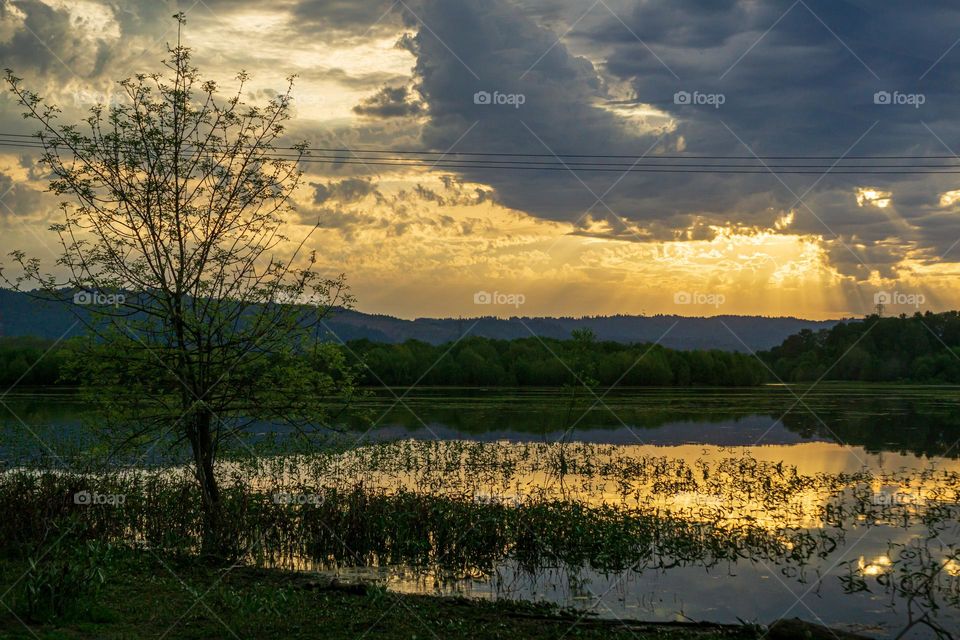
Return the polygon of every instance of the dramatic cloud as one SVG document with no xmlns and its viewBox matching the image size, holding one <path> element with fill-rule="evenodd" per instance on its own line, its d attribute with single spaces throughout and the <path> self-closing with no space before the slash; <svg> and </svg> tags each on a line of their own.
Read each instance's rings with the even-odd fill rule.
<svg viewBox="0 0 960 640">
<path fill-rule="evenodd" d="M 43 203 L 43 194 L 28 186 L 17 181 L 12 177 L 0 172 L 0 217 L 14 216 L 26 218 L 36 214 Z"/>
<path fill-rule="evenodd" d="M 613 113 L 594 104 L 605 97 L 604 84 L 590 60 L 570 55 L 555 34 L 519 13 L 514 5 L 499 0 L 481 5 L 466 3 L 422 2 L 416 14 L 429 28 L 419 28 L 416 38 L 418 87 L 429 107 L 430 121 L 424 131 L 424 141 L 430 148 L 490 152 L 570 153 L 587 148 L 624 148 L 626 142 L 648 147 L 656 138 L 630 133 Z M 543 171 L 462 171 L 470 181 L 486 181 L 494 186 L 506 205 L 552 218 L 571 219 L 584 212 L 596 200 L 573 175 L 552 176 Z M 611 181 L 585 178 L 600 194 Z M 495 94 L 509 101 L 498 105 Z M 491 95 L 490 103 L 482 101 L 485 94 Z"/>
<path fill-rule="evenodd" d="M 910 175 L 896 168 L 896 156 L 942 156 L 925 163 L 960 166 L 960 127 L 955 98 L 960 72 L 960 7 L 948 1 L 873 3 L 849 0 L 715 0 L 610 0 L 594 5 L 573 0 L 486 0 L 482 3 L 433 0 L 289 0 L 269 6 L 249 0 L 209 0 L 188 8 L 185 38 L 203 75 L 227 85 L 241 68 L 253 74 L 246 96 L 253 104 L 272 96 L 290 74 L 298 75 L 289 141 L 309 140 L 316 147 L 351 150 L 334 163 L 309 162 L 298 218 L 346 243 L 332 259 L 366 270 L 370 257 L 352 263 L 348 252 L 396 251 L 411 267 L 390 263 L 406 276 L 448 261 L 459 268 L 479 251 L 491 251 L 490 271 L 526 279 L 542 277 L 612 283 L 668 266 L 707 283 L 770 276 L 780 289 L 795 279 L 841 287 L 817 309 L 845 310 L 862 302 L 859 290 L 889 279 L 942 280 L 960 258 L 960 174 Z M 96 101 L 110 102 L 117 78 L 155 70 L 176 33 L 177 2 L 0 0 L 0 55 L 31 87 L 59 102 L 71 122 Z M 565 154 L 646 155 L 633 169 L 647 169 L 664 156 L 739 156 L 735 163 L 754 173 L 704 173 L 716 160 L 703 159 L 690 173 L 625 172 L 631 162 L 603 157 L 609 171 L 587 171 L 586 160 Z M 3 201 L 18 217 L 50 208 L 42 195 L 44 179 L 17 165 L 1 166 Z M 355 161 L 366 149 L 429 150 L 445 155 L 433 168 L 393 167 Z M 463 152 L 531 155 L 500 156 L 500 168 L 453 167 Z M 7 95 L 0 103 L 0 131 L 26 132 L 18 109 Z M 537 227 L 524 242 L 500 237 L 486 214 L 508 229 Z M 559 162 L 556 153 L 568 164 L 548 171 L 524 169 L 523 161 Z M 482 239 L 482 247 L 460 255 L 449 247 Z M 874 175 L 847 174 L 850 165 L 878 165 Z M 397 238 L 416 239 L 417 251 L 406 252 Z M 383 291 L 400 290 L 379 270 Z M 688 260 L 690 247 L 703 247 L 702 259 Z M 779 173 L 787 164 L 810 173 Z M 865 155 L 895 158 L 856 161 Z"/>
<path fill-rule="evenodd" d="M 397 15 L 393 10 L 399 4 L 392 0 L 301 0 L 294 5 L 291 18 L 298 31 L 320 34 L 327 39 L 346 39 L 365 38 L 394 32 Z"/>
<path fill-rule="evenodd" d="M 322 204 L 333 201 L 345 204 L 355 203 L 372 194 L 379 195 L 376 187 L 370 178 L 349 178 L 340 181 L 336 181 L 325 184 L 310 183 L 314 189 L 313 196 L 313 204 Z"/>
<path fill-rule="evenodd" d="M 792 232 L 815 233 L 836 244 L 880 243 L 895 235 L 926 249 L 946 249 L 960 234 L 960 218 L 937 213 L 939 194 L 957 186 L 947 176 L 848 176 L 839 167 L 823 178 L 831 162 L 815 162 L 811 175 L 770 175 L 765 168 L 774 161 L 749 161 L 754 156 L 951 154 L 937 138 L 954 139 L 958 132 L 952 95 L 957 66 L 935 61 L 951 46 L 956 28 L 937 29 L 937 37 L 928 37 L 930 24 L 960 26 L 960 13 L 945 2 L 932 4 L 921 21 L 914 3 L 893 3 L 882 11 L 856 3 L 650 2 L 636 3 L 622 15 L 584 20 L 576 36 L 610 52 L 601 66 L 571 53 L 555 33 L 539 25 L 529 9 L 501 0 L 478 5 L 424 0 L 406 20 L 418 32 L 410 49 L 418 55 L 416 70 L 431 119 L 424 131 L 424 142 L 436 149 L 555 153 L 656 154 L 681 149 L 696 155 L 739 155 L 759 173 L 745 175 L 588 173 L 571 163 L 570 172 L 462 171 L 469 179 L 491 183 L 506 204 L 544 217 L 575 221 L 582 226 L 601 218 L 614 236 L 671 238 L 701 221 L 720 225 L 732 218 L 749 225 L 770 226 L 787 211 L 796 213 Z M 634 129 L 608 105 L 611 81 L 630 84 L 633 103 L 665 114 L 660 128 Z M 864 180 L 894 194 L 894 206 L 885 211 L 858 210 L 855 189 Z M 909 104 L 874 104 L 875 92 L 922 96 L 921 109 Z M 475 103 L 474 94 L 484 92 L 523 96 L 522 105 Z M 676 92 L 723 96 L 722 105 L 674 103 Z M 554 15 L 565 14 L 554 4 Z"/>
<path fill-rule="evenodd" d="M 420 115 L 424 109 L 421 103 L 414 101 L 413 96 L 407 87 L 384 87 L 375 94 L 365 99 L 358 105 L 353 108 L 354 112 L 360 115 L 385 118 L 394 117 L 406 117 Z"/>
</svg>

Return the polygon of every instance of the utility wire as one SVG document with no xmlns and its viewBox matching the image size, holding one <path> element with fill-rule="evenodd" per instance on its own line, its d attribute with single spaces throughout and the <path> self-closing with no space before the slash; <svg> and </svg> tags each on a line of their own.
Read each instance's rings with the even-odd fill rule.
<svg viewBox="0 0 960 640">
<path fill-rule="evenodd" d="M 884 160 L 907 159 L 939 159 L 960 160 L 957 155 L 755 155 L 700 155 L 692 154 L 678 155 L 642 154 L 638 155 L 624 154 L 515 153 L 505 152 L 447 151 L 416 150 L 384 148 L 342 147 L 308 147 L 309 151 L 348 153 L 387 153 L 404 155 L 473 156 L 526 157 L 566 158 L 564 157 L 633 159 L 644 158 L 689 159 L 711 159 L 724 160 L 731 159 L 754 160 L 758 159 L 833 160 L 848 160 L 869 159 Z M 0 132 L 0 138 L 6 137 L 28 139 L 36 145 L 41 143 L 34 134 L 16 134 Z M 295 150 L 295 147 L 273 147 L 277 150 Z"/>
<path fill-rule="evenodd" d="M 659 155 L 642 156 L 587 154 L 524 154 L 520 153 L 452 151 L 448 153 L 389 149 L 308 148 L 304 154 L 291 147 L 277 147 L 263 153 L 261 157 L 267 160 L 297 160 L 306 164 L 362 165 L 405 168 L 553 171 L 591 171 L 629 173 L 689 173 L 748 174 L 752 173 L 817 174 L 828 172 L 839 174 L 911 175 L 960 173 L 960 164 L 921 164 L 914 162 L 899 164 L 850 164 L 858 161 L 901 160 L 959 160 L 953 156 L 751 156 Z M 44 143 L 32 135 L 0 133 L 0 146 L 21 148 L 44 149 Z M 614 159 L 633 158 L 633 162 L 599 162 L 595 159 Z M 796 164 L 803 160 L 833 160 L 829 163 Z M 792 164 L 766 164 L 765 159 L 790 161 Z M 550 158 L 550 160 L 511 160 L 502 158 Z M 566 160 L 562 158 L 587 158 L 591 160 Z M 661 160 L 680 160 L 684 162 L 665 162 Z M 184 150 L 184 155 L 190 155 L 190 150 Z"/>
</svg>

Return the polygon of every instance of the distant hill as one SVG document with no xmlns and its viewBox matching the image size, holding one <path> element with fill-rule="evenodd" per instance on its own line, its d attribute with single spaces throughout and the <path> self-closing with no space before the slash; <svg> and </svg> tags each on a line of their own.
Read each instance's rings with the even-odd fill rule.
<svg viewBox="0 0 960 640">
<path fill-rule="evenodd" d="M 576 318 L 526 317 L 503 319 L 491 317 L 405 320 L 385 315 L 340 310 L 327 321 L 327 327 L 343 341 L 365 338 L 375 342 L 398 343 L 412 338 L 432 344 L 439 344 L 453 340 L 464 334 L 499 339 L 527 338 L 534 334 L 543 337 L 568 338 L 575 328 L 590 328 L 599 339 L 627 343 L 659 341 L 663 346 L 676 349 L 713 348 L 732 351 L 765 350 L 781 344 L 787 337 L 805 329 L 815 331 L 832 328 L 839 320 L 814 321 L 788 317 L 739 316 L 687 317 L 670 315 L 642 316 L 619 315 Z M 0 336 L 33 336 L 53 339 L 81 333 L 74 316 L 58 304 L 37 301 L 25 294 L 0 289 Z"/>
<path fill-rule="evenodd" d="M 567 338 L 575 328 L 590 328 L 599 339 L 626 343 L 659 341 L 665 347 L 681 349 L 712 348 L 733 351 L 762 350 L 781 344 L 785 338 L 804 329 L 815 331 L 833 327 L 838 321 L 813 321 L 794 318 L 772 318 L 756 316 L 719 316 L 704 318 L 669 315 L 643 316 L 618 315 L 577 318 L 525 317 L 502 319 L 491 317 L 455 319 L 435 319 L 423 318 L 410 321 L 390 317 L 349 311 L 338 314 L 329 326 L 344 340 L 363 337 L 376 341 L 399 342 L 412 338 L 435 344 L 450 341 L 469 331 L 469 335 L 501 339 L 527 338 L 534 334 L 542 337 Z"/>
</svg>

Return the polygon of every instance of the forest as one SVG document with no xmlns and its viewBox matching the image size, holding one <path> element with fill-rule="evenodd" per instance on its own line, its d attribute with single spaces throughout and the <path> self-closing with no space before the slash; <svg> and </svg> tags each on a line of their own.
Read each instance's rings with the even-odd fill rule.
<svg viewBox="0 0 960 640">
<path fill-rule="evenodd" d="M 597 340 L 589 330 L 575 330 L 568 340 L 534 337 L 509 340 L 471 337 L 436 345 L 413 339 L 392 344 L 362 339 L 344 342 L 340 347 L 346 360 L 356 368 L 360 383 L 366 386 L 431 386 L 552 387 L 583 383 L 602 386 L 750 386 L 771 382 L 807 382 L 821 380 L 883 382 L 960 383 L 960 313 L 955 311 L 883 318 L 874 315 L 861 320 L 845 322 L 817 332 L 803 330 L 787 338 L 780 346 L 755 355 L 719 350 L 676 350 L 649 343 L 628 344 Z M 0 385 L 74 385 L 64 366 L 82 338 L 72 338 L 59 342 L 33 337 L 0 337 Z"/>
<path fill-rule="evenodd" d="M 567 340 L 535 337 L 511 340 L 467 337 L 459 341 L 436 345 L 414 340 L 396 344 L 379 343 L 364 339 L 341 344 L 344 357 L 357 370 L 360 383 L 365 386 L 441 386 L 546 387 L 570 385 L 675 386 L 707 385 L 728 386 L 750 386 L 763 383 L 768 375 L 762 363 L 750 355 L 716 350 L 674 350 L 651 344 L 625 344 L 609 341 L 597 341 L 589 330 L 580 330 Z M 0 338 L 0 385 L 73 385 L 65 364 L 80 351 L 79 337 L 57 342 L 31 337 Z"/>
<path fill-rule="evenodd" d="M 942 313 L 917 313 L 911 316 L 883 317 L 872 315 L 862 320 L 840 323 L 829 329 L 813 332 L 805 329 L 786 339 L 781 345 L 759 355 L 766 361 L 780 380 L 788 382 L 827 380 L 882 382 L 960 383 L 960 312 L 951 311 Z"/>
<path fill-rule="evenodd" d="M 435 346 L 412 340 L 399 344 L 384 344 L 363 340 L 349 343 L 350 354 L 367 365 L 363 380 L 366 385 L 410 385 L 422 376 L 421 384 L 440 386 L 494 386 L 513 387 L 536 386 L 559 386 L 583 383 L 610 386 L 687 386 L 694 385 L 749 386 L 764 383 L 767 375 L 764 366 L 750 355 L 716 350 L 674 350 L 651 344 L 625 344 L 609 341 L 596 341 L 588 330 L 577 330 L 568 341 L 535 337 L 507 340 L 468 337 L 456 343 Z"/>
</svg>

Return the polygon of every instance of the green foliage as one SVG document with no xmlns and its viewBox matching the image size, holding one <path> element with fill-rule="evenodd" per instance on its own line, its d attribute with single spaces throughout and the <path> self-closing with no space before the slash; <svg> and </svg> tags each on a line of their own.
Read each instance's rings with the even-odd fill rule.
<svg viewBox="0 0 960 640">
<path fill-rule="evenodd" d="M 105 583 L 115 550 L 109 542 L 90 540 L 80 540 L 69 530 L 47 547 L 39 546 L 28 559 L 29 570 L 18 585 L 18 592 L 15 599 L 24 616 L 33 621 L 46 621 L 89 611 Z M 72 522 L 68 527 L 75 526 Z"/>
<path fill-rule="evenodd" d="M 348 343 L 350 354 L 367 367 L 360 380 L 363 385 L 377 386 L 382 384 L 401 386 L 418 384 L 440 386 L 603 386 L 686 386 L 693 385 L 752 386 L 766 381 L 767 373 L 763 365 L 750 355 L 716 350 L 677 351 L 650 344 L 625 344 L 609 341 L 597 341 L 591 331 L 579 331 L 569 340 L 533 337 L 513 340 L 501 340 L 478 337 L 468 337 L 457 342 L 433 346 L 413 339 L 400 344 L 386 344 L 360 340 Z"/>
<path fill-rule="evenodd" d="M 781 345 L 760 355 L 784 382 L 814 381 L 818 379 L 881 382 L 960 383 L 960 313 L 953 311 L 937 314 L 930 312 L 887 318 L 870 316 L 861 321 L 842 323 L 816 333 L 806 329 L 786 339 Z"/>
<path fill-rule="evenodd" d="M 304 178 L 298 162 L 307 150 L 305 142 L 293 146 L 295 153 L 284 160 L 272 154 L 292 116 L 292 82 L 261 105 L 246 104 L 248 75 L 240 72 L 235 89 L 228 93 L 200 75 L 179 37 L 164 63 L 168 74 L 141 74 L 119 81 L 117 102 L 94 105 L 80 123 L 63 122 L 61 110 L 29 88 L 8 68 L 4 80 L 25 118 L 39 125 L 40 162 L 50 179 L 49 190 L 62 198 L 60 220 L 49 228 L 59 236 L 58 277 L 20 249 L 10 252 L 13 270 L 0 266 L 0 278 L 9 286 L 61 304 L 85 329 L 64 369 L 89 392 L 88 399 L 102 405 L 104 431 L 113 449 L 171 436 L 189 444 L 205 514 L 206 545 L 213 557 L 227 548 L 214 465 L 216 456 L 235 443 L 249 419 L 282 419 L 296 428 L 325 422 L 328 395 L 352 395 L 352 376 L 338 352 L 316 342 L 317 328 L 333 307 L 349 307 L 353 300 L 342 274 L 329 278 L 316 271 L 317 255 L 307 249 L 309 234 L 294 242 L 283 234 L 294 211 L 291 199 Z M 30 371 L 29 353 L 14 353 L 8 362 L 13 373 Z"/>
<path fill-rule="evenodd" d="M 356 384 L 372 387 L 386 385 L 407 386 L 417 383 L 436 386 L 578 386 L 687 386 L 694 385 L 751 386 L 765 382 L 767 371 L 753 356 L 716 350 L 677 351 L 650 344 L 627 345 L 609 341 L 599 342 L 583 333 L 570 340 L 530 338 L 511 340 L 468 337 L 455 344 L 430 345 L 413 339 L 397 345 L 360 340 L 347 343 L 348 350 L 329 342 L 312 342 L 299 349 L 285 348 L 248 371 L 240 362 L 230 373 L 231 382 L 246 380 L 259 384 L 247 397 L 257 397 L 261 416 L 265 407 L 297 405 L 306 415 L 309 402 L 336 393 L 353 393 Z M 157 371 L 154 353 L 129 348 L 129 339 L 108 344 L 92 342 L 80 350 L 81 337 L 54 347 L 52 342 L 31 338 L 0 339 L 0 363 L 23 357 L 27 366 L 37 363 L 30 383 L 41 385 L 63 384 L 85 375 L 91 391 L 101 399 L 100 388 L 111 387 L 123 392 L 124 405 L 157 394 L 162 388 L 177 389 L 169 369 Z M 41 359 L 40 355 L 53 346 L 51 353 Z M 319 407 L 312 406 L 313 415 L 320 415 Z"/>
<path fill-rule="evenodd" d="M 63 377 L 65 363 L 68 358 L 74 341 L 66 341 L 56 344 L 50 340 L 32 337 L 0 337 L 0 386 L 10 387 L 16 384 L 21 387 L 32 386 L 70 384 L 72 381 Z"/>
</svg>

